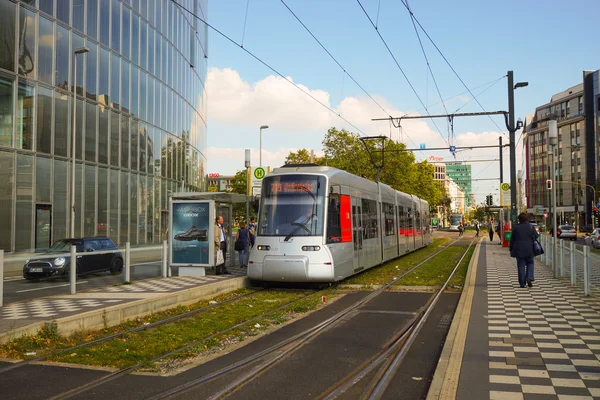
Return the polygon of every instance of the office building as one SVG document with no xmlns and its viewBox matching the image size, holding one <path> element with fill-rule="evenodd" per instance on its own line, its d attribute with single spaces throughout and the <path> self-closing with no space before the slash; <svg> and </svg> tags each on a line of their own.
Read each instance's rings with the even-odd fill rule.
<svg viewBox="0 0 600 400">
<path fill-rule="evenodd" d="M 472 191 L 471 170 L 471 165 L 460 162 L 451 162 L 446 164 L 446 172 L 449 177 L 459 186 L 461 190 L 464 194 L 466 196 L 464 200 L 465 205 L 469 207 L 474 205 L 471 195 Z"/>
<path fill-rule="evenodd" d="M 165 237 L 168 218 L 168 197 L 172 192 L 206 190 L 206 123 L 207 27 L 169 0 L 66 0 L 20 1 L 0 0 L 0 194 L 0 249 L 11 252 L 27 252 L 48 247 L 53 241 L 70 236 L 71 151 L 74 111 L 76 116 L 75 236 L 109 235 L 121 248 L 128 241 L 134 246 L 161 242 Z M 207 0 L 181 0 L 182 5 L 201 16 L 206 16 Z M 77 54 L 85 46 L 87 53 Z M 73 103 L 73 91 L 78 95 Z"/>
</svg>

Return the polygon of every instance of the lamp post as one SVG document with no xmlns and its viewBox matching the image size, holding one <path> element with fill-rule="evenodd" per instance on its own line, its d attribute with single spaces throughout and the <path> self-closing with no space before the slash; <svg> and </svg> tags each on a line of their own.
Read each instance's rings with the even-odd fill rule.
<svg viewBox="0 0 600 400">
<path fill-rule="evenodd" d="M 250 223 L 249 222 L 249 200 L 248 198 L 250 194 L 250 178 L 249 169 L 251 166 L 251 150 L 249 149 L 245 149 L 245 157 L 246 179 L 246 224 Z"/>
<path fill-rule="evenodd" d="M 267 125 L 262 125 L 260 128 L 260 141 L 259 160 L 259 166 L 262 167 L 262 131 L 263 129 L 267 129 L 270 127 Z"/>
<path fill-rule="evenodd" d="M 556 161 L 556 147 L 558 143 L 558 135 L 557 120 L 549 120 L 548 125 L 549 153 L 551 156 L 550 167 L 551 169 L 550 174 L 550 178 L 553 182 L 551 189 L 552 207 L 552 247 L 551 245 L 552 253 L 552 268 L 555 279 L 558 275 L 556 262 L 557 258 L 556 245 L 557 230 L 556 211 L 556 188 L 557 184 L 556 179 L 556 169 L 555 165 Z"/>
<path fill-rule="evenodd" d="M 75 222 L 76 198 L 75 194 L 76 192 L 75 188 L 76 176 L 76 97 L 77 75 L 77 56 L 89 52 L 89 48 L 83 47 L 74 50 L 73 65 L 73 112 L 72 137 L 71 176 L 71 213 L 70 234 L 71 238 L 75 238 Z"/>
<path fill-rule="evenodd" d="M 515 127 L 514 95 L 514 90 L 518 88 L 528 86 L 528 82 L 519 82 L 514 85 L 513 76 L 513 71 L 507 71 L 508 81 L 508 103 L 509 108 L 508 113 L 508 124 L 510 148 L 510 169 L 511 191 L 511 221 L 514 227 L 517 222 L 517 198 L 516 187 L 517 183 L 516 168 L 516 146 L 515 133 L 522 125 L 521 121 Z"/>
</svg>

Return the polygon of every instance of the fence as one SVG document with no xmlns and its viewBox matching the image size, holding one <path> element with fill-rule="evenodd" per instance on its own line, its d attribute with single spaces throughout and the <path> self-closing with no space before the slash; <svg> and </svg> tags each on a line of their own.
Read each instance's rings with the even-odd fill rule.
<svg viewBox="0 0 600 400">
<path fill-rule="evenodd" d="M 552 272 L 555 278 L 568 279 L 573 286 L 577 286 L 581 288 L 586 296 L 600 296 L 600 254 L 596 254 L 592 252 L 589 246 L 583 245 L 578 245 L 574 242 L 560 239 L 555 239 L 547 235 L 541 235 L 540 240 L 545 252 L 540 258 L 540 261 L 546 265 Z M 552 253 L 556 248 L 556 258 L 554 264 L 552 262 Z"/>
</svg>

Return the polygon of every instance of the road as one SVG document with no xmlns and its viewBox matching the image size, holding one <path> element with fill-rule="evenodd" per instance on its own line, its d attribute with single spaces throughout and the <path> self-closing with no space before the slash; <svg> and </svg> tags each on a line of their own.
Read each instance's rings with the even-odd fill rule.
<svg viewBox="0 0 600 400">
<path fill-rule="evenodd" d="M 13 277 L 5 278 L 4 283 L 4 304 L 47 296 L 68 294 L 70 287 L 68 275 L 60 277 L 43 279 L 38 281 L 28 281 L 21 277 Z M 112 275 L 108 272 L 101 272 L 77 277 L 77 290 L 79 291 L 118 284 L 124 281 L 125 272 L 119 275 Z M 131 265 L 131 281 L 161 276 L 161 260 L 139 263 Z M 178 271 L 173 271 L 174 276 Z"/>
</svg>

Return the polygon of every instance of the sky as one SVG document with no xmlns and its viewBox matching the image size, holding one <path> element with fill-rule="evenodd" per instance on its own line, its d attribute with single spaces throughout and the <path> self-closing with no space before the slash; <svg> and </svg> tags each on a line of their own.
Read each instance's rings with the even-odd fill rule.
<svg viewBox="0 0 600 400">
<path fill-rule="evenodd" d="M 388 121 L 374 122 L 370 119 L 402 116 L 508 110 L 506 73 L 513 69 L 515 82 L 527 81 L 529 86 L 515 90 L 515 114 L 523 120 L 537 107 L 550 101 L 552 95 L 582 82 L 583 71 L 600 69 L 600 54 L 593 32 L 600 9 L 598 0 L 574 0 L 567 3 L 557 0 L 508 0 L 501 2 L 474 0 L 413 0 L 408 3 L 417 21 L 418 37 L 409 13 L 401 0 L 211 0 L 208 6 L 208 23 L 237 43 L 232 42 L 213 30 L 209 30 L 207 91 L 208 105 L 208 134 L 207 167 L 209 173 L 232 174 L 244 168 L 244 149 L 251 149 L 253 167 L 259 165 L 260 125 L 269 125 L 262 132 L 262 166 L 279 167 L 290 152 L 306 147 L 322 155 L 322 140 L 329 127 L 343 128 L 366 136 L 383 135 L 406 144 L 408 148 L 489 145 L 497 145 L 499 136 L 508 144 L 508 135 L 503 116 L 455 118 L 451 127 L 447 118 L 403 120 L 400 128 L 394 128 Z M 472 162 L 473 190 L 479 204 L 490 193 L 498 195 L 499 161 Z M 455 155 L 458 161 L 499 159 L 498 148 L 457 151 Z M 447 162 L 455 159 L 449 151 L 414 151 L 418 160 L 440 157 Z M 524 169 L 521 136 L 517 131 L 517 170 Z M 510 182 L 509 149 L 504 148 L 504 182 Z M 295 17 L 290 9 L 324 46 L 325 51 Z"/>
</svg>

